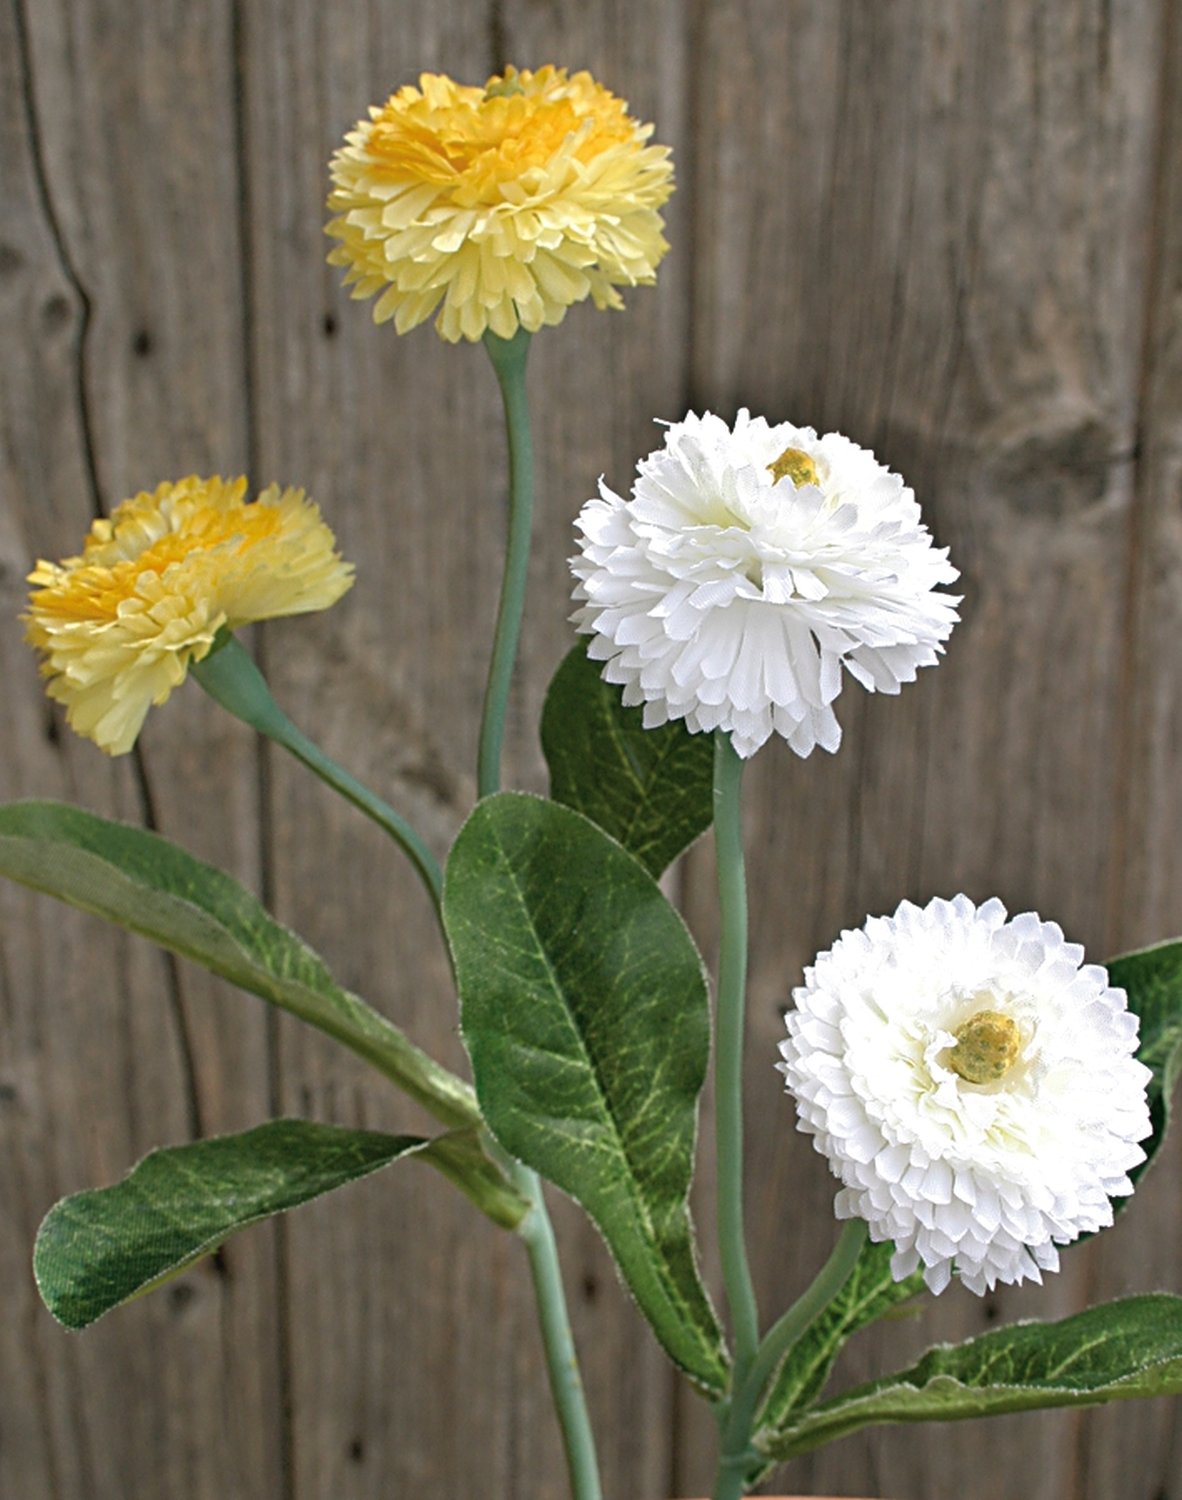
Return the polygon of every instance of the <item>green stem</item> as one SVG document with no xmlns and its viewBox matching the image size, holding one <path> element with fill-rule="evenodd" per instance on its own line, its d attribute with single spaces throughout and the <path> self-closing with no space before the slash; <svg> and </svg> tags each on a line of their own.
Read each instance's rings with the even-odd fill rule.
<svg viewBox="0 0 1182 1500">
<path fill-rule="evenodd" d="M 441 904 L 442 876 L 437 860 L 413 828 L 392 808 L 332 760 L 288 719 L 275 703 L 265 679 L 246 649 L 231 635 L 205 659 L 191 667 L 191 673 L 212 698 L 238 718 L 290 752 L 320 778 L 389 833 L 410 858 L 432 898 L 437 914 Z"/>
<path fill-rule="evenodd" d="M 484 340 L 500 386 L 505 411 L 509 456 L 509 526 L 504 570 L 481 724 L 478 769 L 478 795 L 483 799 L 499 790 L 506 707 L 516 658 L 526 587 L 533 509 L 533 460 L 525 377 L 530 334 L 521 328 L 508 341 L 488 332 Z M 554 1234 L 537 1174 L 518 1164 L 514 1181 L 533 1206 L 519 1231 L 525 1241 L 531 1267 L 548 1373 L 568 1463 L 573 1500 L 602 1500 L 594 1442 L 571 1331 Z"/>
<path fill-rule="evenodd" d="M 762 1395 L 773 1374 L 809 1328 L 847 1283 L 867 1241 L 867 1225 L 861 1218 L 846 1221 L 834 1250 L 810 1286 L 777 1321 L 764 1337 L 748 1378 L 749 1385 L 757 1400 Z"/>
<path fill-rule="evenodd" d="M 748 1474 L 759 1457 L 750 1443 L 758 1404 L 777 1368 L 811 1325 L 846 1284 L 867 1240 L 866 1222 L 856 1219 L 847 1222 L 831 1255 L 808 1289 L 777 1321 L 763 1339 L 743 1381 L 738 1383 L 728 1411 L 714 1500 L 736 1500 L 744 1494 Z"/>
<path fill-rule="evenodd" d="M 478 774 L 479 796 L 484 797 L 498 790 L 506 710 L 519 639 L 526 585 L 533 509 L 533 459 L 525 381 L 525 369 L 531 334 L 520 328 L 509 340 L 487 332 L 484 341 L 498 379 L 505 411 L 509 457 L 509 524 L 504 571 L 480 730 Z"/>
<path fill-rule="evenodd" d="M 537 1173 L 518 1165 L 514 1182 L 533 1207 L 519 1230 L 527 1248 L 539 1314 L 551 1390 L 560 1425 L 569 1472 L 573 1500 L 602 1500 L 594 1439 L 590 1423 L 562 1283 L 556 1243 Z"/>
<path fill-rule="evenodd" d="M 752 1450 L 732 1455 L 724 1455 L 720 1460 L 713 1496 L 713 1500 L 739 1500 L 748 1492 L 747 1476 L 758 1456 Z"/>
<path fill-rule="evenodd" d="M 735 1337 L 734 1387 L 742 1385 L 758 1345 L 758 1313 L 745 1242 L 743 1206 L 743 1154 L 742 1073 L 747 952 L 747 905 L 741 821 L 741 783 L 743 764 L 725 731 L 715 732 L 714 811 L 721 926 L 716 1027 L 716 1117 L 719 1242 L 723 1279 Z"/>
</svg>

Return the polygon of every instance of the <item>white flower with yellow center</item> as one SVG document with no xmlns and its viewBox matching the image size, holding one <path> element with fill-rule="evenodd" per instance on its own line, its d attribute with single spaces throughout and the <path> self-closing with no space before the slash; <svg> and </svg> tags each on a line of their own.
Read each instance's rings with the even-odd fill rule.
<svg viewBox="0 0 1182 1500">
<path fill-rule="evenodd" d="M 944 1290 L 953 1271 L 976 1294 L 1059 1268 L 1057 1247 L 1113 1222 L 1112 1198 L 1133 1191 L 1128 1172 L 1146 1157 L 1138 1143 L 1151 1132 L 1145 1092 L 1151 1072 L 1135 1058 L 1139 1022 L 1101 966 L 1083 964 L 1083 950 L 1032 912 L 1010 919 L 996 898 L 978 907 L 961 895 L 919 908 L 905 900 L 892 917 L 871 918 L 818 957 L 795 994 L 779 1066 L 798 1105 L 799 1123 L 844 1185 L 834 1203 L 839 1218 L 865 1218 L 873 1240 L 894 1242 L 893 1274 L 900 1280 L 920 1267 L 932 1292 Z"/>
<path fill-rule="evenodd" d="M 604 662 L 604 679 L 623 685 L 626 705 L 644 704 L 646 727 L 682 718 L 692 731 L 726 730 L 743 758 L 751 755 L 776 731 L 801 755 L 838 748 L 841 733 L 832 707 L 847 671 L 868 689 L 892 693 L 937 659 L 957 617 L 958 598 L 937 590 L 959 576 L 924 526 L 913 492 L 869 453 L 839 434 L 769 422 L 741 410 L 732 429 L 719 416 L 691 414 L 667 429 L 664 446 L 641 461 L 630 501 L 600 483 L 600 499 L 588 501 L 577 520 L 581 550 L 573 559 L 577 628 L 592 636 L 588 655 Z"/>
</svg>

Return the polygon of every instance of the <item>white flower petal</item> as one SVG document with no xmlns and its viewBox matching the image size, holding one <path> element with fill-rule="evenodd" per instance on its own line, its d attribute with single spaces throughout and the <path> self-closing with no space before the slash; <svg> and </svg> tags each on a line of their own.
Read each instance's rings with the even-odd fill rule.
<svg viewBox="0 0 1182 1500">
<path fill-rule="evenodd" d="M 838 748 L 841 732 L 831 707 L 841 689 L 843 665 L 868 690 L 894 693 L 937 659 L 957 618 L 957 597 L 937 591 L 958 576 L 923 525 L 913 493 L 869 453 L 841 436 L 753 418 L 743 409 L 732 428 L 710 412 L 667 426 L 664 446 L 641 461 L 630 501 L 599 483 L 600 498 L 587 502 L 577 521 L 581 551 L 573 559 L 577 629 L 592 636 L 589 655 L 610 664 L 604 678 L 627 685 L 629 703 L 662 701 L 667 719 L 683 719 L 691 730 L 725 729 L 742 757 L 751 755 L 775 731 L 800 755 Z M 773 478 L 771 467 L 787 448 L 796 448 L 812 462 L 818 482 Z"/>
<path fill-rule="evenodd" d="M 921 908 L 904 901 L 892 917 L 870 918 L 860 931 L 848 931 L 807 970 L 787 1018 L 780 1067 L 797 1102 L 800 1123 L 843 1184 L 834 1203 L 838 1218 L 865 1217 L 873 1241 L 894 1241 L 893 1274 L 900 1280 L 921 1266 L 931 1291 L 942 1291 L 954 1270 L 969 1289 L 981 1294 L 1000 1282 L 1040 1281 L 1043 1272 L 1058 1270 L 1058 1246 L 1113 1222 L 1110 1198 L 1132 1192 L 1128 1171 L 1145 1157 L 1139 1142 L 1151 1132 L 1145 1093 L 1150 1071 L 1136 1059 L 1137 1018 L 1128 1011 L 1125 994 L 1052 924 L 1029 912 L 1009 920 L 996 898 L 978 907 L 962 895 Z M 1017 1029 L 1019 1049 L 1002 1076 L 987 1083 L 968 1082 L 952 1065 L 959 1027 L 983 1011 L 999 1013 Z"/>
</svg>

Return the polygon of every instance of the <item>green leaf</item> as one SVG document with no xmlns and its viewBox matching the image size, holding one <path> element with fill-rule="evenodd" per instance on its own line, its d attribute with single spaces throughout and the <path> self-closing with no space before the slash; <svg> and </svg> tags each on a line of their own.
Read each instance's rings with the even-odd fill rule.
<svg viewBox="0 0 1182 1500">
<path fill-rule="evenodd" d="M 726 1386 L 726 1367 L 718 1325 L 697 1271 L 687 1200 L 692 1172 L 698 1096 L 706 1074 L 709 1044 L 708 999 L 702 962 L 680 918 L 640 863 L 578 812 L 533 797 L 504 793 L 482 801 L 460 832 L 446 868 L 443 910 L 460 989 L 463 1025 L 485 1118 L 504 1147 L 578 1200 L 600 1227 L 634 1296 L 669 1355 L 706 1391 L 717 1394 Z"/>
<path fill-rule="evenodd" d="M 1152 1070 L 1153 1078 L 1148 1090 L 1152 1136 L 1142 1143 L 1148 1158 L 1130 1174 L 1135 1181 L 1147 1170 L 1162 1143 L 1170 1120 L 1173 1093 L 1182 1070 L 1182 941 L 1172 941 L 1117 957 L 1106 965 L 1111 983 L 1126 990 L 1130 1009 L 1140 1017 L 1139 1060 Z M 1131 1201 L 1127 1198 L 1115 1202 L 1118 1209 Z"/>
<path fill-rule="evenodd" d="M 161 836 L 59 803 L 25 802 L 0 806 L 0 873 L 147 937 L 299 1017 L 359 1053 L 447 1125 L 478 1126 L 482 1120 L 471 1087 L 416 1047 L 399 1029 L 357 997 L 338 986 L 322 961 L 301 939 L 273 919 L 250 892 L 225 873 L 198 860 Z"/>
<path fill-rule="evenodd" d="M 551 794 L 554 800 L 583 813 L 631 852 L 657 878 L 712 822 L 713 735 L 691 734 L 680 720 L 646 731 L 641 708 L 623 708 L 620 688 L 602 680 L 599 664 L 588 660 L 583 644 L 568 653 L 550 684 L 542 715 L 541 738 L 551 777 Z"/>
<path fill-rule="evenodd" d="M 378 1170 L 404 1155 L 419 1154 L 430 1160 L 447 1138 L 435 1142 L 291 1119 L 272 1122 L 245 1132 L 151 1152 L 116 1186 L 75 1194 L 56 1203 L 42 1223 L 34 1249 L 34 1270 L 40 1292 L 51 1313 L 68 1328 L 80 1330 L 114 1308 L 158 1286 L 216 1248 L 231 1234 Z"/>
<path fill-rule="evenodd" d="M 797 1343 L 781 1367 L 759 1419 L 760 1427 L 779 1429 L 795 1411 L 814 1402 L 823 1389 L 842 1346 L 857 1331 L 921 1292 L 925 1285 L 920 1271 L 897 1283 L 891 1275 L 890 1262 L 895 1247 L 890 1243 L 866 1243 L 844 1287 Z"/>
<path fill-rule="evenodd" d="M 321 959 L 297 936 L 274 920 L 250 892 L 227 874 L 200 861 L 158 835 L 56 802 L 23 802 L 0 807 L 0 873 L 149 938 L 311 1024 L 358 1053 L 449 1127 L 474 1131 L 483 1123 L 472 1088 L 412 1043 L 398 1027 L 335 982 Z M 450 1176 L 496 1223 L 518 1222 L 528 1207 L 472 1135 L 466 1162 L 457 1155 Z"/>
<path fill-rule="evenodd" d="M 805 1412 L 775 1435 L 761 1434 L 761 1450 L 767 1459 L 778 1463 L 872 1424 L 936 1420 L 947 1421 L 1049 1407 L 1080 1406 L 1139 1396 L 1182 1393 L 1182 1298 L 1161 1294 L 1132 1297 L 1097 1307 L 1055 1323 L 1023 1323 L 997 1329 L 956 1346 L 940 1345 L 928 1351 L 914 1367 L 857 1388 Z"/>
</svg>

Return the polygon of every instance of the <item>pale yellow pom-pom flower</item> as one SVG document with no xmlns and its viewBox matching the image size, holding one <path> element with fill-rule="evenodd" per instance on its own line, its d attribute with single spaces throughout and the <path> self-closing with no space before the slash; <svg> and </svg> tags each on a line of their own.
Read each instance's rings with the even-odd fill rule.
<svg viewBox="0 0 1182 1500">
<path fill-rule="evenodd" d="M 353 570 L 336 552 L 334 536 L 302 490 L 270 486 L 253 502 L 245 502 L 246 480 L 188 477 L 123 501 L 109 517 L 94 521 L 81 555 L 56 563 L 40 560 L 28 580 L 34 587 L 25 619 L 27 640 L 42 653 L 48 694 L 66 707 L 69 725 L 112 755 L 130 751 L 150 706 L 162 703 L 184 679 L 189 666 L 208 655 L 218 631 L 265 619 L 327 608 L 351 587 Z"/>
<path fill-rule="evenodd" d="M 546 66 L 534 72 L 509 68 L 483 88 L 459 85 L 445 76 L 424 74 L 358 123 L 332 161 L 329 234 L 339 241 L 328 260 L 347 269 L 346 283 L 358 299 L 380 293 L 373 315 L 379 323 L 391 318 L 402 333 L 439 311 L 435 326 L 446 341 L 477 340 L 488 330 L 503 338 L 560 322 L 569 306 L 590 296 L 598 308 L 622 308 L 618 286 L 653 283 L 657 265 L 668 248 L 659 211 L 674 187 L 668 148 L 646 145 L 653 129 L 630 118 L 625 104 L 587 74 Z"/>
</svg>

